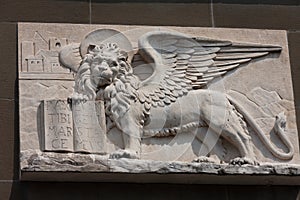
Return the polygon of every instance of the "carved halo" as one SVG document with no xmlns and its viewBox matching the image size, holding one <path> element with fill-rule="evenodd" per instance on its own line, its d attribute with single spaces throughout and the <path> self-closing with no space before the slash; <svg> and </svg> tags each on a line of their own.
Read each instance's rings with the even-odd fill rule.
<svg viewBox="0 0 300 200">
<path fill-rule="evenodd" d="M 132 58 L 132 52 L 130 56 L 130 53 L 133 49 L 131 43 L 126 36 L 122 33 L 118 31 L 111 29 L 100 29 L 92 32 L 87 35 L 81 43 L 80 46 L 80 53 L 83 58 L 88 51 L 88 47 L 91 45 L 96 45 L 100 46 L 102 44 L 113 43 L 117 44 L 120 49 L 125 51 L 127 52 L 129 57 L 128 58 L 130 62 Z"/>
<path fill-rule="evenodd" d="M 59 59 L 63 67 L 64 67 L 68 68 L 75 72 L 77 72 L 81 62 L 84 57 L 87 53 L 90 45 L 96 45 L 100 46 L 102 44 L 113 43 L 117 44 L 120 49 L 127 52 L 128 56 L 128 62 L 132 62 L 131 61 L 133 57 L 133 49 L 131 43 L 127 37 L 122 33 L 118 31 L 111 29 L 99 29 L 92 32 L 85 36 L 85 37 L 81 43 L 73 43 L 66 46 L 60 51 L 59 55 Z"/>
</svg>

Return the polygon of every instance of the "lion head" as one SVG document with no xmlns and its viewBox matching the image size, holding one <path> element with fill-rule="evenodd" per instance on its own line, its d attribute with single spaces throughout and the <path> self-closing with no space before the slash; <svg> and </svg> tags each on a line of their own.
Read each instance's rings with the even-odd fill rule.
<svg viewBox="0 0 300 200">
<path fill-rule="evenodd" d="M 78 72 L 75 78 L 75 92 L 86 95 L 90 100 L 94 100 L 98 91 L 104 88 L 114 82 L 118 78 L 132 72 L 132 68 L 127 62 L 128 54 L 124 51 L 120 50 L 117 44 L 111 43 L 96 45 L 89 45 L 88 52 L 85 56 L 78 70 Z"/>
<path fill-rule="evenodd" d="M 99 45 L 89 45 L 88 52 L 84 58 L 78 70 L 75 80 L 75 93 L 86 96 L 90 100 L 97 100 L 103 98 L 105 101 L 107 114 L 115 120 L 122 116 L 129 108 L 130 104 L 136 100 L 137 96 L 137 91 L 139 87 L 140 81 L 138 77 L 134 75 L 131 65 L 127 61 L 127 53 L 119 49 L 117 45 L 113 43 L 109 43 L 98 46 Z"/>
</svg>

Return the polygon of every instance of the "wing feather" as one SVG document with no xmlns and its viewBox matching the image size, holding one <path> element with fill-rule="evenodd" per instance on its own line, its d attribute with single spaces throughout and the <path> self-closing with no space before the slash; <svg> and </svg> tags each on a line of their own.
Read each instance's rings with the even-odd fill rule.
<svg viewBox="0 0 300 200">
<path fill-rule="evenodd" d="M 226 54 L 228 53 L 221 53 L 216 56 L 215 60 L 234 60 L 241 59 L 252 58 L 256 58 L 267 55 L 268 54 L 270 53 L 268 52 L 261 52 L 257 53 L 245 53 L 247 54 L 241 53 L 232 53 Z"/>
<path fill-rule="evenodd" d="M 60 52 L 59 53 L 59 60 L 63 67 L 69 68 L 70 69 L 74 72 L 77 72 L 82 60 L 82 58 L 80 54 L 80 50 L 79 48 L 80 44 L 78 43 L 71 43 L 71 44 L 64 46 Z"/>
<path fill-rule="evenodd" d="M 142 86 L 139 90 L 139 98 L 141 102 L 147 102 L 155 107 L 168 105 L 175 101 L 182 96 L 188 94 L 189 91 L 203 88 L 208 85 L 210 81 L 225 74 L 229 71 L 237 68 L 243 64 L 249 62 L 253 59 L 267 55 L 271 52 L 277 52 L 281 50 L 281 47 L 277 46 L 254 44 L 233 43 L 230 41 L 225 41 L 203 38 L 192 38 L 180 33 L 176 33 L 163 31 L 154 31 L 146 34 L 139 39 L 139 53 L 144 59 L 154 63 L 152 66 L 154 72 L 150 77 L 142 82 Z"/>
</svg>

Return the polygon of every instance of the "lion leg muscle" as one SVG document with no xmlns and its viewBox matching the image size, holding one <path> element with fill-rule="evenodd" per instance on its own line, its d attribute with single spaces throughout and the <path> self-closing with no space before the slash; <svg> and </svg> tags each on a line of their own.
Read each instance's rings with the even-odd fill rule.
<svg viewBox="0 0 300 200">
<path fill-rule="evenodd" d="M 129 158 L 138 159 L 140 158 L 141 146 L 141 127 L 137 124 L 135 119 L 131 117 L 124 116 L 124 118 L 117 123 L 117 125 L 122 132 L 122 135 L 125 149 L 120 149 L 110 155 L 110 158 Z"/>
<path fill-rule="evenodd" d="M 141 148 L 141 135 L 143 131 L 142 127 L 140 123 L 142 117 L 140 114 L 139 109 L 139 105 L 132 107 L 134 109 L 130 109 L 123 113 L 120 117 L 116 118 L 114 122 L 115 122 L 118 129 L 122 131 L 122 135 L 125 149 L 121 150 L 116 151 L 118 152 L 113 153 L 111 157 L 114 158 L 119 158 L 123 157 L 128 158 L 140 158 Z"/>
</svg>

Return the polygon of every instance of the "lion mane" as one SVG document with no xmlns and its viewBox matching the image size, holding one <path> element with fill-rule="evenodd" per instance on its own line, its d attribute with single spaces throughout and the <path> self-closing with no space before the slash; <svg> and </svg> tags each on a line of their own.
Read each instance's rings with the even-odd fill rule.
<svg viewBox="0 0 300 200">
<path fill-rule="evenodd" d="M 140 85 L 140 81 L 138 77 L 133 74 L 133 70 L 131 65 L 127 61 L 127 56 L 126 52 L 120 50 L 116 44 L 107 44 L 101 47 L 96 46 L 91 49 L 89 49 L 89 53 L 85 56 L 78 70 L 77 74 L 75 78 L 75 92 L 85 95 L 91 100 L 95 100 L 104 99 L 105 101 L 106 113 L 112 118 L 116 121 L 126 113 L 130 107 L 130 104 L 137 101 L 137 91 Z M 107 51 L 113 52 L 116 57 L 119 67 L 116 75 L 113 79 L 111 83 L 100 88 L 92 82 L 91 77 L 92 77 L 91 66 L 95 59 L 96 58 L 100 57 L 103 52 L 99 51 L 99 48 L 104 49 Z"/>
<path fill-rule="evenodd" d="M 122 117 L 129 109 L 131 104 L 137 101 L 137 95 L 138 97 L 137 90 L 140 82 L 139 78 L 132 74 L 128 74 L 124 75 L 124 74 L 116 78 L 112 84 L 105 88 L 104 93 L 104 97 L 106 105 L 106 113 L 109 115 L 116 121 Z"/>
<path fill-rule="evenodd" d="M 87 54 L 83 60 L 81 65 L 79 68 L 75 78 L 75 92 L 78 92 L 76 93 L 87 95 L 89 99 L 94 99 L 96 96 L 96 86 L 91 83 L 91 74 L 90 65 L 94 58 L 94 56 L 90 54 Z"/>
</svg>

